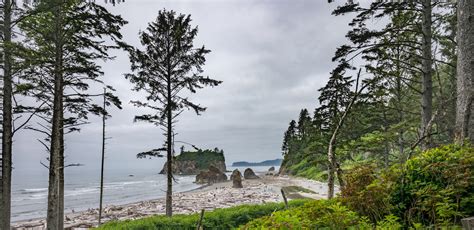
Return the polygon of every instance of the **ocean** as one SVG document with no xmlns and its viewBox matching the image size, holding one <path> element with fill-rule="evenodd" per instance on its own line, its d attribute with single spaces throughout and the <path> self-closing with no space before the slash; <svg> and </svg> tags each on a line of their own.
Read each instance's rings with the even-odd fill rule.
<svg viewBox="0 0 474 230">
<path fill-rule="evenodd" d="M 104 186 L 104 196 L 103 201 L 105 206 L 110 205 L 118 205 L 153 199 L 164 198 L 166 190 L 166 176 L 158 174 L 158 169 L 142 168 L 126 169 L 107 169 L 105 173 Z M 47 210 L 48 178 L 48 170 L 44 168 L 43 170 L 27 171 L 13 171 L 12 194 L 12 221 L 14 222 L 38 218 L 45 218 Z M 92 208 L 98 208 L 99 204 L 100 175 L 97 171 L 79 167 L 66 168 L 65 175 L 65 213 L 77 212 L 86 210 Z M 194 183 L 195 176 L 184 176 L 174 175 L 177 181 L 174 185 L 173 192 L 181 192 L 188 191 L 202 187 Z M 258 167 L 250 167 L 257 173 L 265 172 L 271 167 L 267 166 Z M 231 171 L 237 168 L 228 166 L 227 170 Z M 243 173 L 246 167 L 237 167 Z M 230 177 L 230 171 L 226 174 Z M 277 171 L 279 167 L 275 167 Z"/>
</svg>

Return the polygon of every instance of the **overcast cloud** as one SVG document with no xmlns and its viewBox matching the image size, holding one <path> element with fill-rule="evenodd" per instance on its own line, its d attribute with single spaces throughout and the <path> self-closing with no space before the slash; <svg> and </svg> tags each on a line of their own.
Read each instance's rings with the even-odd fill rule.
<svg viewBox="0 0 474 230">
<path fill-rule="evenodd" d="M 130 0 L 115 7 L 110 7 L 112 12 L 120 14 L 130 23 L 123 29 L 124 41 L 139 47 L 138 32 L 145 29 L 148 22 L 154 20 L 159 10 L 165 8 L 192 15 L 193 25 L 199 25 L 198 39 L 195 44 L 204 45 L 211 50 L 204 68 L 206 75 L 224 82 L 219 87 L 206 89 L 191 97 L 197 102 L 209 108 L 200 117 L 189 111 L 183 113 L 176 128 L 178 133 L 176 139 L 192 143 L 202 148 L 212 148 L 216 147 L 224 149 L 227 165 L 239 160 L 256 161 L 279 158 L 283 133 L 291 119 L 296 119 L 301 108 L 308 108 L 311 112 L 317 106 L 318 89 L 325 84 L 334 65 L 330 60 L 337 46 L 345 42 L 344 34 L 347 30 L 347 18 L 331 16 L 333 6 L 322 0 L 289 0 L 257 1 L 245 0 L 225 1 L 171 0 L 167 1 L 151 0 Z M 159 128 L 147 123 L 133 123 L 133 116 L 144 111 L 133 107 L 128 101 L 141 98 L 139 94 L 131 91 L 131 85 L 122 75 L 130 71 L 128 57 L 124 52 L 115 52 L 116 60 L 106 63 L 104 67 L 106 82 L 114 86 L 124 105 L 123 110 L 113 110 L 112 118 L 108 120 L 107 135 L 110 139 L 107 146 L 107 167 L 114 168 L 141 167 L 152 167 L 161 168 L 164 159 L 152 160 L 135 159 L 136 153 L 161 146 L 164 139 Z M 70 163 L 83 163 L 89 168 L 98 169 L 100 164 L 101 124 L 99 119 L 93 118 L 91 124 L 83 127 L 81 132 L 68 135 L 66 139 L 66 160 Z M 16 171 L 31 168 L 41 168 L 39 162 L 47 157 L 42 147 L 36 140 L 39 136 L 29 131 L 22 131 L 15 136 L 14 149 L 14 162 Z"/>
</svg>

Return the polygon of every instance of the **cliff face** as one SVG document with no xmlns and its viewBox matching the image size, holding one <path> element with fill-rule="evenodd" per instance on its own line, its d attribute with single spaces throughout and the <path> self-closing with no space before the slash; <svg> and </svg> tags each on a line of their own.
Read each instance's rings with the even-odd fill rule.
<svg viewBox="0 0 474 230">
<path fill-rule="evenodd" d="M 212 166 L 218 169 L 222 172 L 226 172 L 226 166 L 225 161 L 224 154 L 222 150 L 214 149 L 216 150 L 201 150 L 193 152 L 183 152 L 179 155 L 175 157 L 172 167 L 173 173 L 179 175 L 194 175 L 198 174 L 202 171 L 208 170 L 210 166 Z M 161 170 L 160 174 L 166 174 L 167 162 L 166 162 Z"/>
</svg>

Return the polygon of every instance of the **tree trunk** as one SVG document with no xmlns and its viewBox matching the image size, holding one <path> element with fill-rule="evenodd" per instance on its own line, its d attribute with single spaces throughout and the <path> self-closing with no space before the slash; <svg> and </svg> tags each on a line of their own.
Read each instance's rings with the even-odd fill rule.
<svg viewBox="0 0 474 230">
<path fill-rule="evenodd" d="M 104 112 L 103 116 L 102 117 L 102 142 L 101 161 L 101 168 L 100 187 L 100 191 L 99 210 L 98 224 L 101 225 L 102 212 L 103 194 L 104 171 L 105 151 L 105 131 L 106 113 L 105 115 L 106 107 L 106 89 L 104 88 L 103 108 Z"/>
<path fill-rule="evenodd" d="M 390 149 L 389 142 L 385 136 L 384 138 L 384 148 L 383 159 L 384 165 L 387 169 L 389 165 Z M 384 133 L 388 133 L 389 125 L 388 118 L 387 120 L 387 115 L 385 110 L 384 108 L 383 115 L 383 124 L 384 122 L 383 129 Z"/>
<path fill-rule="evenodd" d="M 3 101 L 2 147 L 2 161 L 1 178 L 2 182 L 1 186 L 0 207 L 0 229 L 10 229 L 11 203 L 11 183 L 12 161 L 12 85 L 12 72 L 11 68 L 12 64 L 11 52 L 10 48 L 12 35 L 11 34 L 11 24 L 12 4 L 11 0 L 4 0 L 4 24 L 3 33 L 4 37 L 3 46 L 4 55 L 3 60 L 3 84 Z"/>
<path fill-rule="evenodd" d="M 168 65 L 168 74 L 169 72 L 168 78 L 167 89 L 168 93 L 167 98 L 167 163 L 168 161 L 167 168 L 167 180 L 166 203 L 166 216 L 171 217 L 172 215 L 172 187 L 173 177 L 172 166 L 173 162 L 172 151 L 172 137 L 173 133 L 172 128 L 172 99 L 171 90 L 172 92 L 171 85 L 171 71 Z"/>
<path fill-rule="evenodd" d="M 423 38 L 422 53 L 422 72 L 422 89 L 421 112 L 421 121 L 420 138 L 426 137 L 422 142 L 422 149 L 424 150 L 428 149 L 431 145 L 430 131 L 428 125 L 432 117 L 432 52 L 431 48 L 432 38 L 432 32 L 431 28 L 432 24 L 432 13 L 431 0 L 423 0 L 422 3 L 423 12 L 422 29 Z"/>
<path fill-rule="evenodd" d="M 345 185 L 343 178 L 343 172 L 336 158 L 335 152 L 337 136 L 344 123 L 346 118 L 359 95 L 368 85 L 368 83 L 359 90 L 359 82 L 361 73 L 361 69 L 359 69 L 356 82 L 355 93 L 349 104 L 346 108 L 344 112 L 338 122 L 332 134 L 328 147 L 328 161 L 329 165 L 328 174 L 328 199 L 334 198 L 334 185 L 335 173 L 337 172 L 338 181 L 342 189 Z"/>
<path fill-rule="evenodd" d="M 457 93 L 456 114 L 455 137 L 456 142 L 462 144 L 465 139 L 469 139 L 474 145 L 474 108 L 473 104 L 474 98 L 474 1 L 470 0 L 458 0 L 458 5 L 457 9 L 458 13 L 457 36 L 458 53 L 457 66 Z"/>
<path fill-rule="evenodd" d="M 63 100 L 64 82 L 62 70 L 63 61 L 62 50 L 62 4 L 61 0 L 59 0 L 54 10 L 55 18 L 55 31 L 54 38 L 55 47 L 54 80 L 54 91 L 53 110 L 52 127 L 50 153 L 49 179 L 48 194 L 47 227 L 47 229 L 63 229 L 64 207 L 64 143 L 63 120 L 64 116 L 63 105 Z"/>
<path fill-rule="evenodd" d="M 332 137 L 328 148 L 328 195 L 328 199 L 330 199 L 334 197 L 334 193 L 335 173 L 336 171 L 335 160 L 336 162 L 334 150 L 332 142 Z"/>
</svg>

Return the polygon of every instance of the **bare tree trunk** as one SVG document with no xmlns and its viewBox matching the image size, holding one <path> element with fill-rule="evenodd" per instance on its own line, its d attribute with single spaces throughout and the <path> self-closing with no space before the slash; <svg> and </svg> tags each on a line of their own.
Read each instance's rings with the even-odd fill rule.
<svg viewBox="0 0 474 230">
<path fill-rule="evenodd" d="M 59 1 L 55 7 L 54 11 L 55 21 L 55 31 L 54 38 L 55 47 L 54 80 L 54 94 L 53 107 L 52 130 L 51 137 L 50 158 L 49 175 L 48 198 L 47 223 L 47 228 L 52 230 L 63 229 L 64 208 L 63 198 L 64 200 L 64 179 L 63 175 L 64 171 L 64 145 L 63 120 L 64 116 L 63 105 L 63 100 L 64 82 L 62 70 L 63 61 L 62 50 L 62 4 L 61 0 L 57 0 Z"/>
<path fill-rule="evenodd" d="M 167 163 L 167 180 L 166 203 L 166 216 L 171 217 L 172 215 L 172 189 L 173 177 L 172 166 L 173 162 L 172 149 L 173 145 L 172 144 L 173 139 L 172 137 L 173 133 L 172 128 L 172 99 L 171 90 L 172 92 L 171 85 L 171 71 L 168 65 L 169 74 L 167 86 L 168 95 L 167 96 Z"/>
<path fill-rule="evenodd" d="M 470 0 L 458 0 L 458 5 L 457 9 L 458 13 L 457 36 L 458 53 L 457 66 L 457 93 L 456 114 L 455 137 L 455 142 L 462 144 L 465 139 L 469 138 L 470 142 L 474 144 L 474 108 L 473 104 L 474 98 L 474 1 Z"/>
<path fill-rule="evenodd" d="M 384 137 L 384 153 L 383 158 L 384 166 L 388 168 L 389 164 L 389 159 L 390 151 L 389 142 L 386 137 L 385 139 Z M 383 129 L 384 133 L 388 133 L 388 128 L 389 126 L 386 112 L 384 109 L 383 114 L 383 118 L 384 122 Z"/>
<path fill-rule="evenodd" d="M 427 136 L 422 143 L 422 149 L 425 150 L 431 146 L 431 138 L 429 134 L 430 132 L 428 124 L 432 116 L 432 96 L 433 92 L 432 85 L 432 49 L 431 51 L 432 43 L 432 32 L 431 28 L 432 24 L 432 11 L 431 0 L 423 0 L 422 3 L 423 10 L 422 31 L 423 36 L 422 55 L 422 89 L 421 112 L 421 122 L 420 137 Z"/>
<path fill-rule="evenodd" d="M 12 4 L 11 0 L 4 0 L 4 6 L 3 10 L 4 17 L 3 34 L 4 38 L 3 43 L 3 50 L 4 54 L 3 59 L 3 96 L 2 145 L 2 173 L 1 177 L 2 181 L 1 189 L 0 216 L 0 229 L 10 229 L 11 203 L 11 183 L 12 161 L 12 104 L 12 69 L 11 71 L 12 61 L 11 52 L 10 48 L 12 36 L 11 31 L 11 24 Z"/>
<path fill-rule="evenodd" d="M 334 197 L 334 192 L 335 174 L 336 169 L 335 162 L 336 161 L 335 156 L 334 149 L 332 143 L 332 137 L 328 148 L 328 193 L 328 199 L 330 199 Z"/>
<path fill-rule="evenodd" d="M 102 212 L 103 194 L 104 171 L 105 151 L 105 131 L 106 113 L 105 115 L 106 107 L 106 89 L 104 88 L 103 108 L 104 113 L 102 117 L 102 143 L 101 162 L 101 170 L 100 187 L 100 191 L 99 210 L 98 224 L 101 225 Z"/>
<path fill-rule="evenodd" d="M 58 171 L 59 173 L 58 194 L 58 212 L 58 227 L 59 229 L 63 229 L 64 219 L 64 168 L 65 170 L 64 163 L 64 131 L 63 127 L 61 127 L 60 132 L 60 145 L 61 147 L 59 155 L 59 167 Z M 61 122 L 61 125 L 63 125 L 63 122 Z"/>
<path fill-rule="evenodd" d="M 363 90 L 367 85 L 363 86 L 359 91 L 359 82 L 361 71 L 361 69 L 359 69 L 356 82 L 355 94 L 349 104 L 346 108 L 337 125 L 334 130 L 329 143 L 328 148 L 328 161 L 329 165 L 328 172 L 328 199 L 334 198 L 334 188 L 335 174 L 337 171 L 337 175 L 340 186 L 343 187 L 346 185 L 343 179 L 343 172 L 338 162 L 337 161 L 335 153 L 337 136 L 344 123 L 347 116 L 353 105 L 357 99 L 358 96 Z"/>
</svg>

